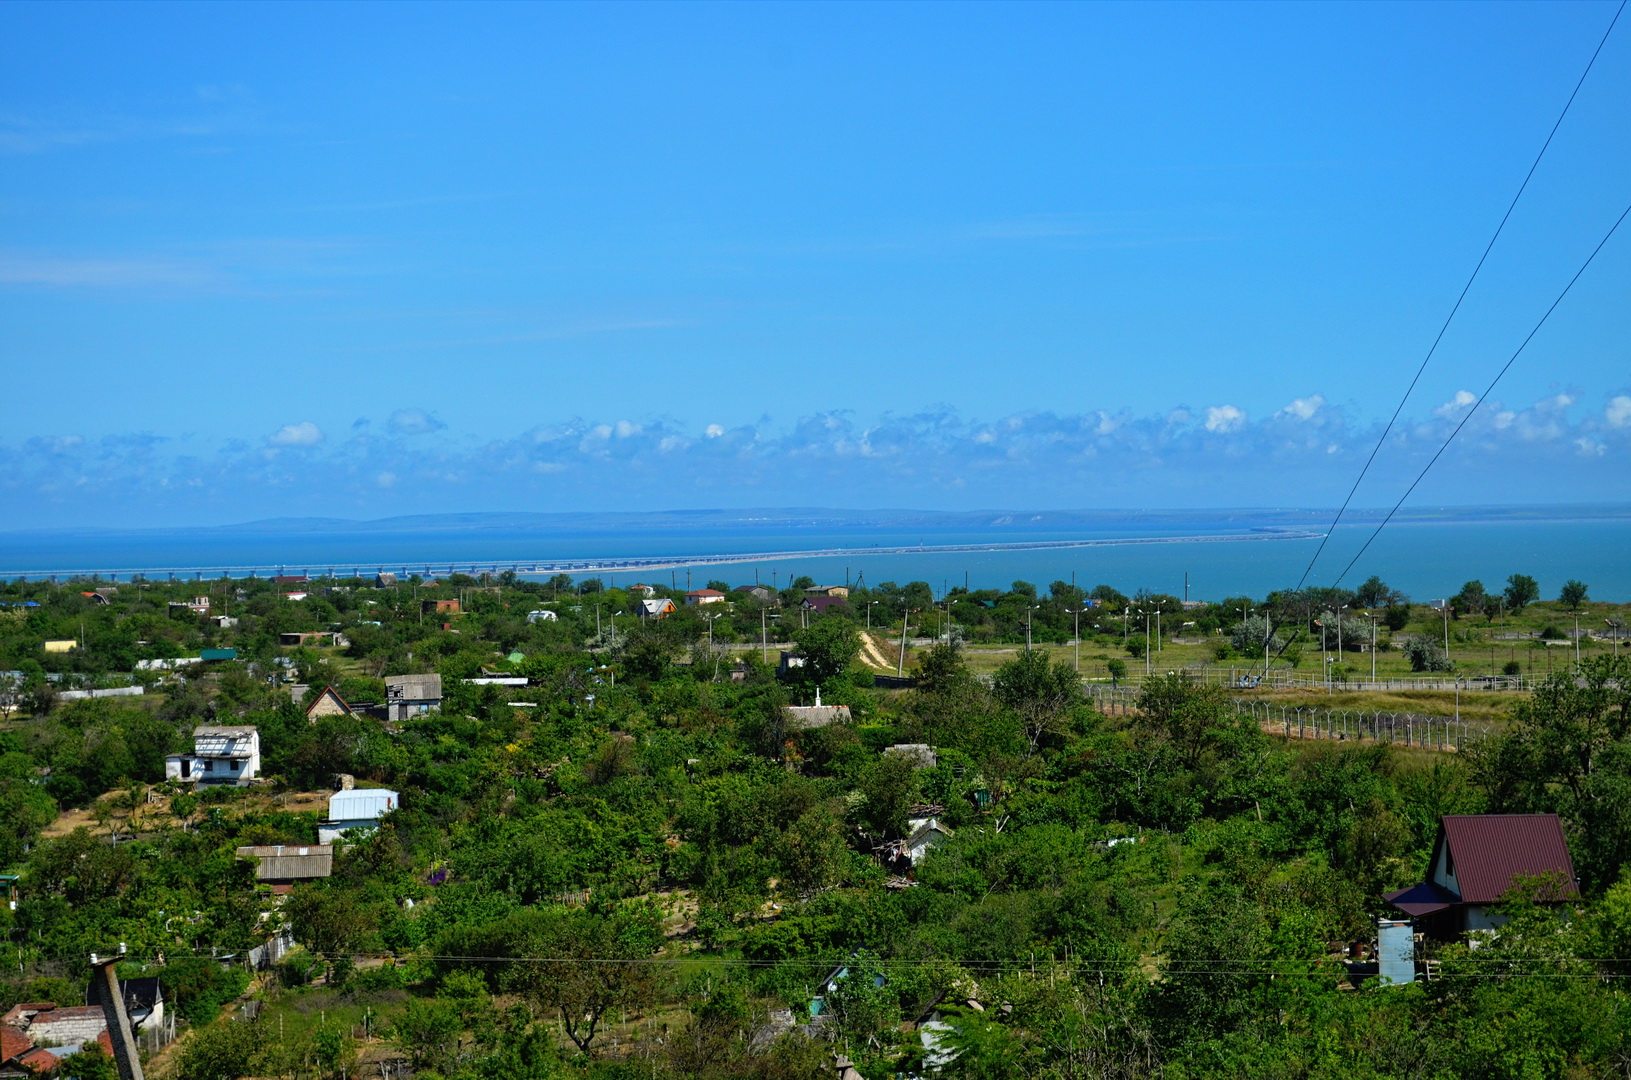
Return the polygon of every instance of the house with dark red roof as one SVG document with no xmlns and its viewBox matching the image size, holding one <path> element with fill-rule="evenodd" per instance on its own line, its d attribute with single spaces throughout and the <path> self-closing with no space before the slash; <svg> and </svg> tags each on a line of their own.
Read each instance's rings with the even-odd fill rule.
<svg viewBox="0 0 1631 1080">
<path fill-rule="evenodd" d="M 1526 879 L 1546 882 L 1537 898 L 1543 903 L 1562 904 L 1578 896 L 1577 880 L 1559 818 L 1555 814 L 1513 815 L 1447 815 L 1442 818 L 1426 881 L 1385 895 L 1385 900 L 1414 918 L 1418 930 L 1431 937 L 1449 940 L 1471 931 L 1496 929 L 1506 920 L 1492 908 Z"/>
<path fill-rule="evenodd" d="M 846 596 L 832 595 L 811 595 L 805 597 L 801 602 L 801 607 L 815 614 L 823 614 L 832 609 L 847 609 L 848 604 Z"/>
</svg>

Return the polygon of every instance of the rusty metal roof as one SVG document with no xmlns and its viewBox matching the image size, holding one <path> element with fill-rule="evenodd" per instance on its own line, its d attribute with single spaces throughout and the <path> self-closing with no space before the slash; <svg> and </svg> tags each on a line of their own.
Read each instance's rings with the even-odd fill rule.
<svg viewBox="0 0 1631 1080">
<path fill-rule="evenodd" d="M 1510 889 L 1514 877 L 1559 873 L 1566 884 L 1563 896 L 1576 896 L 1574 869 L 1558 816 L 1554 814 L 1514 815 L 1447 815 L 1442 818 L 1440 842 L 1447 844 L 1462 902 L 1480 904 L 1496 902 Z"/>
</svg>

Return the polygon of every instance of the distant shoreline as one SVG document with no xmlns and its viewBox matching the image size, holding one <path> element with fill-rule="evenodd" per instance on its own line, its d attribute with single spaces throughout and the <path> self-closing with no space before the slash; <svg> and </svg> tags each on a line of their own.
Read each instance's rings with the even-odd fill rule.
<svg viewBox="0 0 1631 1080">
<path fill-rule="evenodd" d="M 1264 528 L 1244 533 L 941 544 L 902 544 L 759 552 L 541 560 L 346 560 L 327 565 L 306 562 L 229 566 L 180 566 L 50 569 L 0 569 L 0 579 L 99 578 L 252 577 L 296 573 L 347 578 L 400 570 L 405 576 L 423 567 L 427 576 L 446 567 L 449 574 L 468 568 L 470 573 L 513 571 L 519 576 L 629 572 L 844 556 L 1059 550 L 1081 548 L 1321 539 L 1323 533 L 1300 530 Z"/>
<path fill-rule="evenodd" d="M 727 528 L 746 531 L 849 528 L 980 529 L 1058 531 L 1085 528 L 1145 527 L 1236 528 L 1274 526 L 1325 531 L 1336 511 L 1332 508 L 1269 507 L 1146 509 L 1123 508 L 1048 510 L 998 508 L 949 511 L 900 508 L 870 509 L 796 507 L 638 511 L 484 512 L 409 515 L 372 519 L 320 518 L 278 518 L 228 524 L 139 527 L 71 526 L 0 530 L 0 544 L 50 537 L 224 537 L 323 535 L 442 531 L 525 530 L 621 531 L 631 529 L 701 530 Z M 1391 524 L 1548 522 L 1557 523 L 1631 519 L 1631 503 L 1572 503 L 1411 507 L 1400 511 Z M 1344 524 L 1376 524 L 1388 511 L 1378 508 L 1351 508 L 1343 517 Z"/>
</svg>

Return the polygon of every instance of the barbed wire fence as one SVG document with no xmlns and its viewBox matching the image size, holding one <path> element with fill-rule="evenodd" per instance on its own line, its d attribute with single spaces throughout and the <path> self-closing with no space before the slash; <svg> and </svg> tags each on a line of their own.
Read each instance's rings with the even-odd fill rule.
<svg viewBox="0 0 1631 1080">
<path fill-rule="evenodd" d="M 1237 698 L 1230 701 L 1238 715 L 1249 716 L 1263 729 L 1290 739 L 1369 742 L 1455 753 L 1491 736 L 1493 728 L 1485 723 L 1454 717 L 1404 711 L 1340 709 Z M 1135 714 L 1141 690 L 1134 687 L 1107 687 L 1088 683 L 1084 692 L 1108 716 Z"/>
</svg>

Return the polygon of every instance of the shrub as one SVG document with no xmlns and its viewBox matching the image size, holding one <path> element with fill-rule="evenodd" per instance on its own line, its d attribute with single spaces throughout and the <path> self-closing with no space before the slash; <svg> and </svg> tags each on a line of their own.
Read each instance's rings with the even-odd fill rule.
<svg viewBox="0 0 1631 1080">
<path fill-rule="evenodd" d="M 1451 670 L 1453 665 L 1436 639 L 1421 635 L 1414 635 L 1403 640 L 1402 648 L 1414 672 L 1435 672 Z"/>
</svg>

